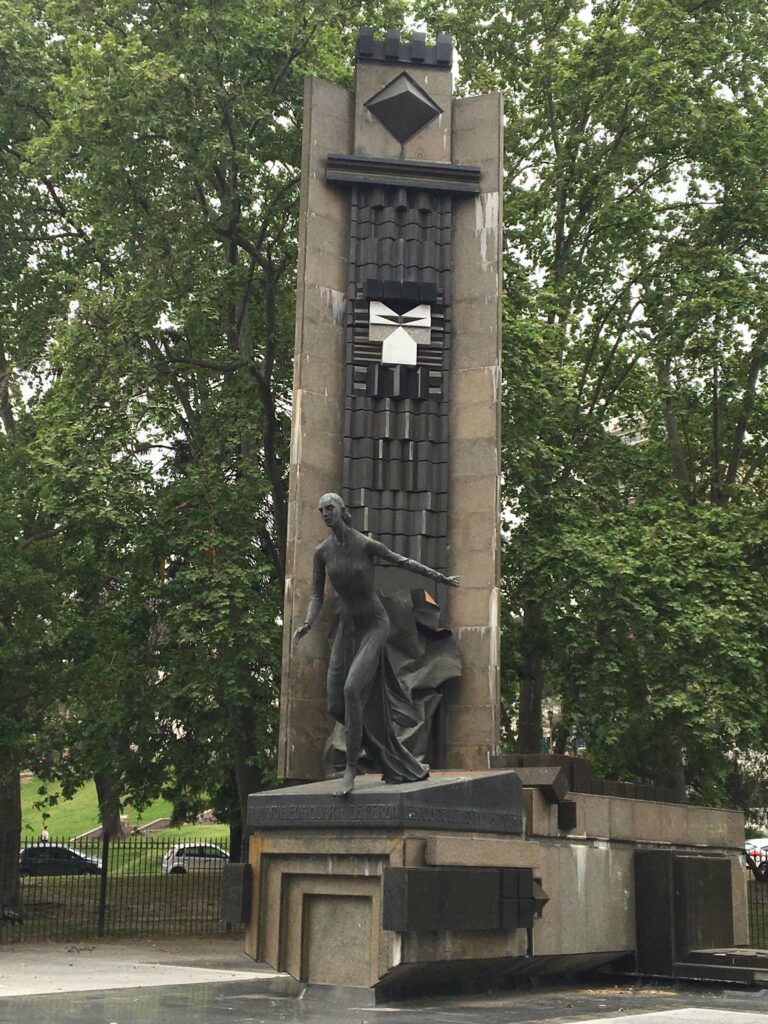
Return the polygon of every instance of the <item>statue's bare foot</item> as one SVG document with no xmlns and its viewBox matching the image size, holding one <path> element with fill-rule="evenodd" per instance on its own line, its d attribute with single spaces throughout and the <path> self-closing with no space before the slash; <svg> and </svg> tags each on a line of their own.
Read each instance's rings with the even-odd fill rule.
<svg viewBox="0 0 768 1024">
<path fill-rule="evenodd" d="M 334 794 L 335 797 L 346 797 L 353 791 L 356 775 L 356 766 L 347 766 L 342 781 L 341 786 Z"/>
</svg>

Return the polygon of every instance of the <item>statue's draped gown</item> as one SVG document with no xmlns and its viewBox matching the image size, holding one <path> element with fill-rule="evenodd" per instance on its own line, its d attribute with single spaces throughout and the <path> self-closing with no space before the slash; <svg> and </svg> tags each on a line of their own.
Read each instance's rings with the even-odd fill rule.
<svg viewBox="0 0 768 1024">
<path fill-rule="evenodd" d="M 342 542 L 332 535 L 316 550 L 313 583 L 314 596 L 322 601 L 326 572 L 339 599 L 339 620 L 332 647 L 328 671 L 328 709 L 331 716 L 344 725 L 347 764 L 357 764 L 364 743 L 367 751 L 378 763 L 386 780 L 392 782 L 418 781 L 427 777 L 430 769 L 410 753 L 399 739 L 394 724 L 397 710 L 403 706 L 404 693 L 387 653 L 387 644 L 390 634 L 390 620 L 374 585 L 374 558 L 378 557 L 392 564 L 404 564 L 409 560 L 392 552 L 381 544 L 349 527 Z"/>
</svg>

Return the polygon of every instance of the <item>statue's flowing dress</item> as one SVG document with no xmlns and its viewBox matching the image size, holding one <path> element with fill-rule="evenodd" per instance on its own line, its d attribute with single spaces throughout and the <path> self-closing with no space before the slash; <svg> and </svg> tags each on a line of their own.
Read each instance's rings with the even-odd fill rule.
<svg viewBox="0 0 768 1024">
<path fill-rule="evenodd" d="M 331 537 L 319 547 L 316 557 L 315 593 L 323 590 L 326 571 L 338 598 L 338 622 L 333 641 L 328 672 L 328 708 L 331 715 L 345 727 L 347 756 L 359 755 L 361 742 L 369 758 L 380 768 L 385 781 L 400 783 L 426 779 L 430 768 L 405 746 L 404 739 L 412 749 L 426 746 L 424 723 L 426 702 L 413 701 L 414 680 L 422 691 L 431 695 L 430 703 L 434 711 L 436 684 L 461 672 L 454 643 L 442 643 L 440 657 L 424 657 L 425 644 L 412 641 L 417 629 L 410 592 L 385 599 L 396 619 L 393 638 L 390 617 L 374 587 L 374 557 L 385 557 L 388 562 L 401 558 L 376 542 L 350 528 L 343 544 Z M 401 641 L 404 636 L 408 638 L 405 655 Z"/>
</svg>

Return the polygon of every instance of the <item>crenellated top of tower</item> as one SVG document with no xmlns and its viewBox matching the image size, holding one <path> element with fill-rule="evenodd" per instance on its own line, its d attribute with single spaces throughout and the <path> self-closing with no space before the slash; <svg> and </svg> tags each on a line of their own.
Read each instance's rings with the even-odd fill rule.
<svg viewBox="0 0 768 1024">
<path fill-rule="evenodd" d="M 400 31 L 396 29 L 387 30 L 384 40 L 376 40 L 374 28 L 362 28 L 356 46 L 356 62 L 370 62 L 392 64 L 398 63 L 403 64 L 439 67 L 450 70 L 453 63 L 453 48 L 451 36 L 444 33 L 438 34 L 436 44 L 430 46 L 426 44 L 426 34 L 414 31 L 408 41 L 402 40 Z"/>
</svg>

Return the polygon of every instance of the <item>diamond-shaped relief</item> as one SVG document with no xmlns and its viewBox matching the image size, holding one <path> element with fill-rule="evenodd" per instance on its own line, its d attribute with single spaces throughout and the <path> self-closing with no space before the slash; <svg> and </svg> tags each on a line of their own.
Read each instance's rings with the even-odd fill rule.
<svg viewBox="0 0 768 1024">
<path fill-rule="evenodd" d="M 406 73 L 402 73 L 364 104 L 401 144 L 418 132 L 443 111 L 420 86 Z"/>
</svg>

